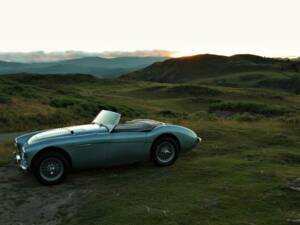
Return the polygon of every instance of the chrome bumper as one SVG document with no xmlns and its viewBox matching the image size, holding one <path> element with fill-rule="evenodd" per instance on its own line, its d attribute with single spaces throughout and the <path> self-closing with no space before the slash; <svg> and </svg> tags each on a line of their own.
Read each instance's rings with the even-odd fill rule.
<svg viewBox="0 0 300 225">
<path fill-rule="evenodd" d="M 19 154 L 15 153 L 15 159 L 18 166 L 20 170 L 27 171 L 28 168 L 26 160 L 23 159 Z"/>
<path fill-rule="evenodd" d="M 196 146 L 203 140 L 199 137 L 198 136 L 196 140 L 191 148 L 192 149 L 196 147 Z"/>
</svg>

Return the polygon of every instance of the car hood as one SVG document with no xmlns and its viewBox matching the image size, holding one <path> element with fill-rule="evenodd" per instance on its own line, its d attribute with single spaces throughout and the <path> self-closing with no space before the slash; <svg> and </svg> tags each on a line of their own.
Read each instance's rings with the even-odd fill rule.
<svg viewBox="0 0 300 225">
<path fill-rule="evenodd" d="M 81 134 L 94 133 L 100 133 L 107 132 L 107 129 L 104 127 L 102 127 L 97 124 L 87 124 L 85 125 L 73 126 L 48 130 L 40 132 L 30 137 L 27 143 L 30 144 L 46 140 L 65 136 L 69 136 Z"/>
</svg>

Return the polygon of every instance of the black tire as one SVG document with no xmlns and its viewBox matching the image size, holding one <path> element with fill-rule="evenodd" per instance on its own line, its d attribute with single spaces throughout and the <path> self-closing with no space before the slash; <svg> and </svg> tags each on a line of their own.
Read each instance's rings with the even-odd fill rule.
<svg viewBox="0 0 300 225">
<path fill-rule="evenodd" d="M 169 136 L 164 136 L 166 137 L 162 137 L 155 141 L 152 147 L 151 153 L 151 157 L 153 161 L 156 165 L 160 167 L 173 165 L 177 159 L 179 151 L 179 146 L 178 142 L 174 138 Z M 165 153 L 165 158 L 163 158 L 163 157 Z M 165 151 L 166 153 L 162 152 Z"/>
<path fill-rule="evenodd" d="M 63 154 L 53 151 L 48 151 L 38 156 L 38 157 L 33 163 L 33 172 L 38 181 L 42 184 L 47 185 L 54 185 L 62 183 L 66 178 L 70 168 L 70 164 Z"/>
</svg>

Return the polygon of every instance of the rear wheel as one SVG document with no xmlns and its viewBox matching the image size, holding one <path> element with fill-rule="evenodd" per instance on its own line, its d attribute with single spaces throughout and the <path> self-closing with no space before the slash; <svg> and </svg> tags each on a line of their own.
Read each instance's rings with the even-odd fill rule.
<svg viewBox="0 0 300 225">
<path fill-rule="evenodd" d="M 34 163 L 33 170 L 34 174 L 39 182 L 46 185 L 51 185 L 58 184 L 64 181 L 67 175 L 67 173 L 69 169 L 69 163 L 67 159 L 61 154 L 57 152 L 53 152 L 49 151 L 51 152 L 46 152 L 37 158 L 35 162 Z"/>
<path fill-rule="evenodd" d="M 168 137 L 163 137 L 158 139 L 153 145 L 152 150 L 152 158 L 154 162 L 157 166 L 168 166 L 174 164 L 177 158 L 179 150 L 179 147 L 177 142 L 174 138 L 170 137 L 166 136 Z"/>
</svg>

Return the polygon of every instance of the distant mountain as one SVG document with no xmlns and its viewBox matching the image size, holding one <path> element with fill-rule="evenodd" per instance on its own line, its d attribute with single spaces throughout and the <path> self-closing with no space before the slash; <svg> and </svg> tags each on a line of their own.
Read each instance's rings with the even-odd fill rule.
<svg viewBox="0 0 300 225">
<path fill-rule="evenodd" d="M 0 74 L 30 73 L 39 74 L 89 74 L 104 77 L 117 77 L 122 74 L 130 72 L 141 69 L 150 65 L 155 62 L 159 62 L 168 59 L 163 57 L 126 57 L 112 58 L 90 57 L 68 60 L 54 62 L 36 63 L 16 63 L 10 62 L 0 61 Z"/>
<path fill-rule="evenodd" d="M 197 55 L 188 57 L 174 58 L 161 62 L 157 62 L 145 68 L 138 71 L 132 72 L 126 75 L 122 76 L 122 78 L 129 79 L 146 80 L 150 81 L 174 83 L 179 82 L 189 82 L 204 79 L 221 77 L 225 75 L 229 75 L 247 72 L 247 73 L 256 71 L 265 72 L 281 72 L 285 71 L 300 72 L 300 62 L 286 59 L 265 58 L 260 56 L 244 54 L 245 55 L 235 55 L 230 57 L 217 55 L 204 54 L 202 55 Z"/>
</svg>

